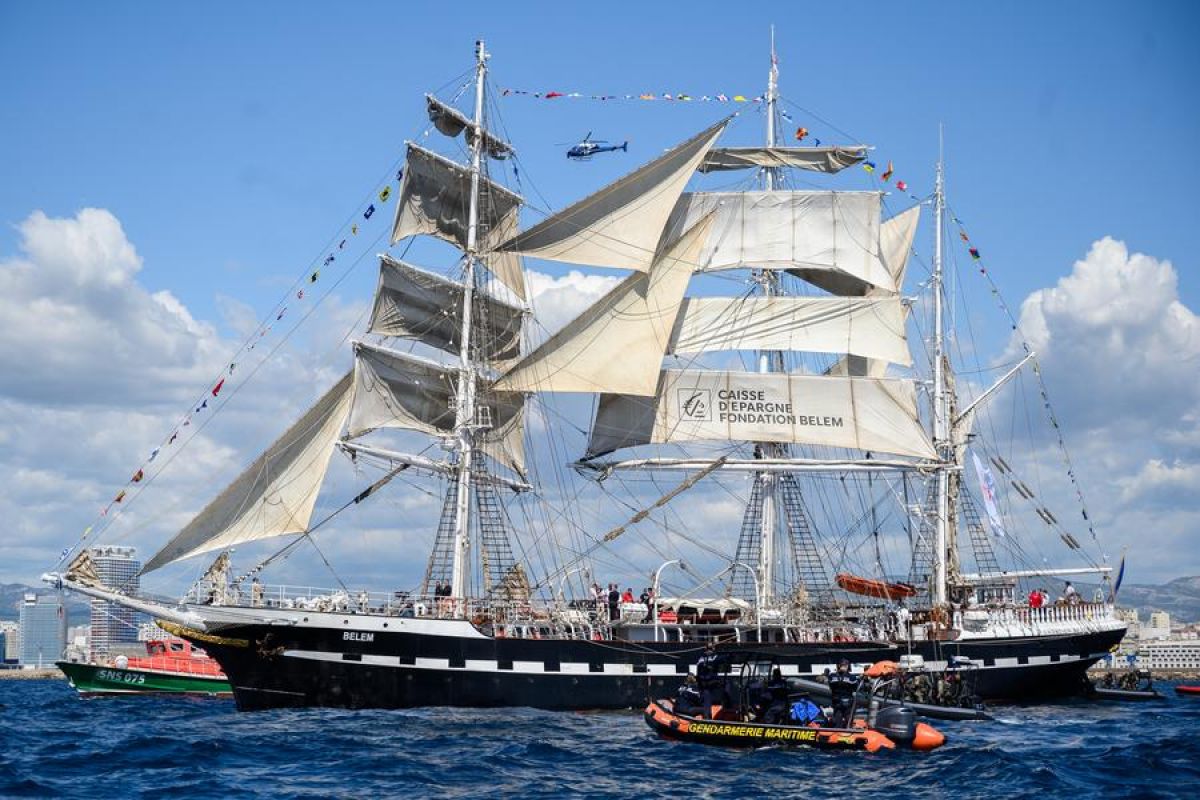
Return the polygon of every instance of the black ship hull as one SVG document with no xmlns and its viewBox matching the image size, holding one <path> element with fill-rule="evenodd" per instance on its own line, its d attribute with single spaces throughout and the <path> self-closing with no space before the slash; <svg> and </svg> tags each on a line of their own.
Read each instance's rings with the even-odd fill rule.
<svg viewBox="0 0 1200 800">
<path fill-rule="evenodd" d="M 678 687 L 699 655 L 702 643 L 608 640 L 508 638 L 485 636 L 465 621 L 443 620 L 414 621 L 362 616 L 320 615 L 331 619 L 312 623 L 220 625 L 207 634 L 180 631 L 214 656 L 228 676 L 240 711 L 288 707 L 403 708 L 430 706 L 487 707 L 531 707 L 552 710 L 621 709 L 643 707 L 649 698 L 669 695 Z M 965 656 L 980 666 L 975 690 L 985 699 L 1019 701 L 1077 695 L 1087 668 L 1119 641 L 1123 630 L 1067 635 L 915 644 L 910 648 L 875 642 L 830 642 L 737 645 L 740 653 L 749 648 L 777 660 L 786 675 L 814 676 L 834 667 L 841 657 L 861 665 L 911 652 L 922 655 L 931 668 L 953 656 Z"/>
<path fill-rule="evenodd" d="M 954 657 L 966 658 L 980 668 L 974 677 L 976 694 L 988 702 L 1023 702 L 1077 696 L 1085 685 L 1087 669 L 1120 642 L 1125 632 L 1124 626 L 1117 629 L 1068 634 L 951 641 L 928 641 L 916 643 L 903 650 L 923 656 L 927 663 L 944 664 Z"/>
</svg>

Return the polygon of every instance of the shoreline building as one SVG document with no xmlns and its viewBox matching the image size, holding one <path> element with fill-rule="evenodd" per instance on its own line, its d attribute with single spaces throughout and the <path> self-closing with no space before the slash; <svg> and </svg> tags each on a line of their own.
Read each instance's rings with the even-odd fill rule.
<svg viewBox="0 0 1200 800">
<path fill-rule="evenodd" d="M 61 659 L 66 646 L 67 627 L 63 597 L 60 593 L 35 594 L 26 593 L 20 609 L 20 662 L 23 669 L 31 669 L 53 667 L 55 662 Z"/>
<path fill-rule="evenodd" d="M 90 659 L 97 662 L 108 656 L 113 649 L 138 642 L 138 625 L 141 615 L 130 608 L 106 601 L 93 599 L 91 603 L 89 651 Z M 142 564 L 136 557 L 136 548 L 116 546 L 92 547 L 90 555 L 98 576 L 104 585 L 129 593 L 136 593 L 140 586 L 139 574 Z"/>
</svg>

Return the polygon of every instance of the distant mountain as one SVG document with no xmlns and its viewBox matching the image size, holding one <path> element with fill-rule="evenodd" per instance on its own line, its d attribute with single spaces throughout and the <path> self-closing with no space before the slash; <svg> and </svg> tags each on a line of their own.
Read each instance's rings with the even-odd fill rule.
<svg viewBox="0 0 1200 800">
<path fill-rule="evenodd" d="M 32 587 L 21 584 L 0 584 L 0 620 L 19 620 L 20 609 L 24 594 L 31 592 L 41 594 L 50 591 L 47 587 Z M 69 626 L 88 624 L 90 615 L 90 606 L 89 601 L 73 594 L 68 593 L 64 596 L 66 600 L 67 620 Z"/>
<path fill-rule="evenodd" d="M 1151 611 L 1160 610 L 1168 612 L 1174 622 L 1200 622 L 1200 576 L 1179 578 L 1159 586 L 1152 585 L 1128 584 L 1121 587 L 1118 599 L 1119 606 L 1137 608 L 1141 619 L 1145 620 Z"/>
</svg>

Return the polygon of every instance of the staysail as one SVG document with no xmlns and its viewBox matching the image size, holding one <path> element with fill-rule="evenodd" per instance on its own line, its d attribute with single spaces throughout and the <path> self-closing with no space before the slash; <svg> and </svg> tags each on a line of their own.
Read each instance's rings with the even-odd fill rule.
<svg viewBox="0 0 1200 800">
<path fill-rule="evenodd" d="M 380 262 L 380 275 L 368 329 L 370 333 L 413 339 L 447 352 L 458 353 L 460 349 L 464 287 L 461 283 L 384 255 Z M 476 290 L 474 297 L 482 310 L 476 315 L 473 338 L 486 360 L 494 362 L 515 358 L 518 354 L 525 310 L 482 290 Z"/>
<path fill-rule="evenodd" d="M 306 530 L 336 441 L 342 429 L 350 406 L 352 375 L 349 372 L 185 527 L 146 563 L 141 572 L 148 572 L 188 557 L 245 543 Z"/>
<path fill-rule="evenodd" d="M 648 444 L 702 440 L 774 442 L 830 446 L 933 459 L 937 455 L 919 421 L 914 381 L 903 379 L 882 379 L 744 372 L 664 369 L 655 399 L 612 394 L 602 395 L 588 446 L 588 458 L 622 448 Z"/>
<path fill-rule="evenodd" d="M 585 392 L 613 391 L 636 395 L 654 395 L 659 371 L 700 246 L 708 235 L 712 220 L 711 215 L 692 228 L 652 265 L 648 273 L 634 273 L 522 360 L 497 382 L 497 389 L 512 391 Z"/>
<path fill-rule="evenodd" d="M 658 252 L 664 225 L 687 182 L 727 123 L 727 118 L 700 133 L 627 176 L 581 200 L 498 246 L 495 250 L 582 265 L 624 268 L 645 272 L 649 270 Z M 697 214 L 689 223 L 678 228 L 678 238 L 705 214 Z"/>
</svg>

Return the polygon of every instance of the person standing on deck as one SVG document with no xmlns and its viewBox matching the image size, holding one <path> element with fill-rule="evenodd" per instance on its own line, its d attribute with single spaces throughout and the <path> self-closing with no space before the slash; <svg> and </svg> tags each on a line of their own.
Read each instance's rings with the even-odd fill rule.
<svg viewBox="0 0 1200 800">
<path fill-rule="evenodd" d="M 833 713 L 831 723 L 833 728 L 847 728 L 852 724 L 855 695 L 859 682 L 850 672 L 850 661 L 844 658 L 839 661 L 836 673 L 827 674 L 828 685 L 831 691 Z"/>
</svg>

